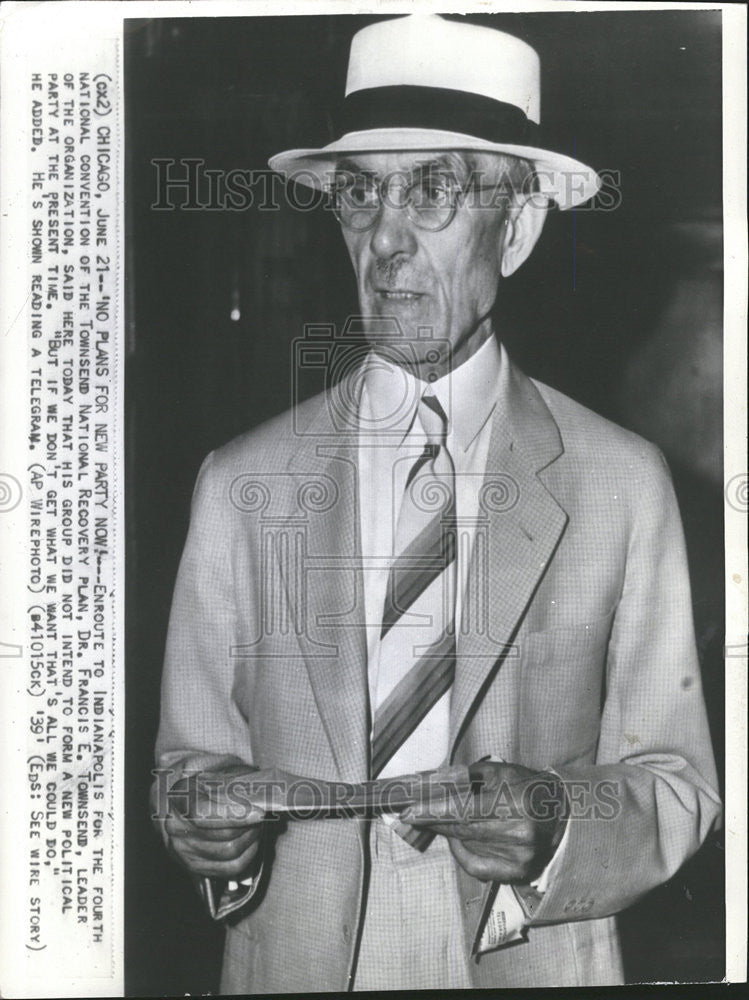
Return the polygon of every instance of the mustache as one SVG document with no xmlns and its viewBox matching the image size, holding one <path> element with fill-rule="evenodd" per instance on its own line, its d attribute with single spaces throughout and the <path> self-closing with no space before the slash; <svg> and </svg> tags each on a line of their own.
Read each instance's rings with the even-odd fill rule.
<svg viewBox="0 0 749 1000">
<path fill-rule="evenodd" d="M 378 259 L 375 263 L 375 270 L 377 277 L 381 282 L 390 287 L 394 286 L 399 272 L 405 262 L 401 260 L 388 260 Z"/>
</svg>

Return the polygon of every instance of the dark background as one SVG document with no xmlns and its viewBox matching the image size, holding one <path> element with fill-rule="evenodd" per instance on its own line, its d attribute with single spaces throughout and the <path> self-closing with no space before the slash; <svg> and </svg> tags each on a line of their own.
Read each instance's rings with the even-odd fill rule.
<svg viewBox="0 0 749 1000">
<path fill-rule="evenodd" d="M 342 97 L 349 41 L 355 30 L 378 18 L 355 16 L 169 19 L 125 22 L 127 276 L 128 583 L 126 953 L 128 996 L 216 992 L 223 932 L 206 918 L 189 880 L 166 855 L 148 819 L 148 791 L 158 717 L 160 672 L 172 587 L 187 525 L 191 490 L 200 461 L 209 450 L 291 404 L 291 344 L 308 321 L 340 325 L 358 309 L 353 275 L 334 218 L 326 211 L 153 210 L 157 197 L 155 158 L 201 158 L 210 169 L 265 169 L 268 156 L 282 149 L 327 142 L 325 108 Z M 542 59 L 542 114 L 549 145 L 602 169 L 621 171 L 621 204 L 614 212 L 553 212 L 531 261 L 502 286 L 496 325 L 511 354 L 527 372 L 659 444 L 670 461 L 685 524 L 694 593 L 695 621 L 716 756 L 723 773 L 723 687 L 721 38 L 719 12 L 630 12 L 471 15 L 468 19 L 510 31 L 534 45 Z M 667 884 L 620 917 L 628 981 L 703 981 L 723 978 L 723 858 L 719 833 L 712 835 L 698 856 Z"/>
</svg>

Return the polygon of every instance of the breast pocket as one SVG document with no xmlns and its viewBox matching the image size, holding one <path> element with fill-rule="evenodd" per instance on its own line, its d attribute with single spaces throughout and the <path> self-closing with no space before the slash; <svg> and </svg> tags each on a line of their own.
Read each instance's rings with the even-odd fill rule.
<svg viewBox="0 0 749 1000">
<path fill-rule="evenodd" d="M 519 710 L 519 728 L 522 763 L 532 767 L 544 767 L 593 760 L 598 740 L 605 685 L 606 656 L 614 611 L 591 622 L 560 626 L 541 632 L 529 633 L 521 645 L 521 684 Z"/>
</svg>

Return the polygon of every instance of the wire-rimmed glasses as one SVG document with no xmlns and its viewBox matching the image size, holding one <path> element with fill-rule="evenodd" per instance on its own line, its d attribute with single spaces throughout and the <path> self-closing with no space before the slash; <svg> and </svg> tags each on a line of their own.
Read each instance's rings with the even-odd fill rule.
<svg viewBox="0 0 749 1000">
<path fill-rule="evenodd" d="M 365 171 L 341 171 L 337 173 L 331 193 L 333 211 L 340 224 L 346 228 L 359 232 L 371 229 L 377 222 L 384 203 L 406 210 L 407 217 L 417 228 L 434 232 L 444 229 L 452 222 L 461 199 L 471 192 L 490 190 L 497 192 L 507 199 L 508 189 L 500 184 L 482 185 L 471 183 L 463 188 L 451 173 L 432 169 L 417 172 L 409 177 L 398 171 L 381 181 L 372 173 Z M 396 202 L 390 193 L 394 188 L 400 192 Z"/>
</svg>

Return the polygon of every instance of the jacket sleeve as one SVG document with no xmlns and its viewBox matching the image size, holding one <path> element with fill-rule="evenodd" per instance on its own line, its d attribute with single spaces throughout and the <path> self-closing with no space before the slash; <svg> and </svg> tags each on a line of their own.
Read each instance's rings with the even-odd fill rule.
<svg viewBox="0 0 749 1000">
<path fill-rule="evenodd" d="M 608 916 L 626 907 L 674 874 L 704 841 L 721 808 L 696 651 L 685 546 L 678 507 L 665 461 L 655 448 L 650 475 L 641 480 L 632 503 L 631 528 L 624 584 L 614 619 L 607 655 L 606 684 L 596 764 L 554 768 L 564 781 L 570 806 L 567 841 L 547 890 L 533 913 L 534 924 Z"/>
<path fill-rule="evenodd" d="M 229 653 L 236 636 L 236 606 L 233 588 L 229 507 L 230 501 L 214 470 L 214 457 L 210 454 L 202 465 L 193 494 L 189 530 L 176 581 L 171 611 L 161 689 L 161 715 L 155 753 L 156 769 L 152 793 L 152 817 L 168 847 L 164 821 L 171 785 L 187 773 L 219 770 L 227 766 L 253 763 L 248 728 L 232 695 L 236 662 Z M 205 879 L 197 885 L 213 917 L 225 916 L 228 899 L 225 884 Z M 258 880 L 245 887 L 242 903 L 246 902 Z M 239 886 L 230 894 L 237 902 Z"/>
</svg>

